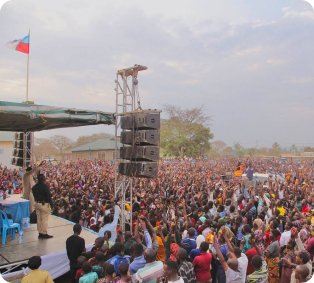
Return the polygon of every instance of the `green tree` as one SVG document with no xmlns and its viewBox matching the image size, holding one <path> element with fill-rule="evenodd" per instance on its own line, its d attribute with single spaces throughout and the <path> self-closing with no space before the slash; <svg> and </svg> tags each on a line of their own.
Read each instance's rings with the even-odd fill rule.
<svg viewBox="0 0 314 283">
<path fill-rule="evenodd" d="M 210 131 L 208 125 L 210 118 L 204 114 L 203 110 L 201 107 L 189 109 L 182 109 L 175 106 L 167 105 L 164 107 L 164 111 L 168 116 L 168 118 L 161 121 L 161 146 L 163 154 L 167 156 L 182 157 L 186 156 L 191 157 L 198 157 L 207 153 L 210 148 L 210 141 L 213 137 L 213 135 Z"/>
</svg>

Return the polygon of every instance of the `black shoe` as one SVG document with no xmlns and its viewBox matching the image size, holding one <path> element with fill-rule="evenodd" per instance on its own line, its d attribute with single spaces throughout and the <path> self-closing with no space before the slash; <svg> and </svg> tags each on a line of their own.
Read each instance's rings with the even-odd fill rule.
<svg viewBox="0 0 314 283">
<path fill-rule="evenodd" d="M 53 238 L 53 236 L 52 235 L 44 234 L 43 234 L 41 238 L 46 239 Z"/>
<path fill-rule="evenodd" d="M 41 233 L 39 233 L 38 238 L 39 239 L 45 238 L 44 237 L 45 235 Z"/>
</svg>

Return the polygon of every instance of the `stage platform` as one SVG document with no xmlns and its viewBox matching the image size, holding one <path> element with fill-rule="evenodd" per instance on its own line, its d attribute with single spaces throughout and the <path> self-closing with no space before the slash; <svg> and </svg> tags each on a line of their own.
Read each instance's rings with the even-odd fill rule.
<svg viewBox="0 0 314 283">
<path fill-rule="evenodd" d="M 48 234 L 55 236 L 50 239 L 38 239 L 38 233 L 36 228 L 36 224 L 31 225 L 31 227 L 24 230 L 24 239 L 22 243 L 19 242 L 19 238 L 16 233 L 16 240 L 12 240 L 10 234 L 7 238 L 6 246 L 0 246 L 0 270 L 12 266 L 24 263 L 32 256 L 37 255 L 42 256 L 42 269 L 45 269 L 49 271 L 54 279 L 62 275 L 61 272 L 63 272 L 65 267 L 60 268 L 60 260 L 65 261 L 65 265 L 68 265 L 65 243 L 68 237 L 73 234 L 73 223 L 61 218 L 50 215 L 48 223 Z M 95 240 L 99 236 L 94 232 L 83 228 L 81 235 L 85 240 L 86 248 L 88 249 L 93 245 Z M 8 278 L 7 275 L 2 274 L 3 278 Z"/>
</svg>

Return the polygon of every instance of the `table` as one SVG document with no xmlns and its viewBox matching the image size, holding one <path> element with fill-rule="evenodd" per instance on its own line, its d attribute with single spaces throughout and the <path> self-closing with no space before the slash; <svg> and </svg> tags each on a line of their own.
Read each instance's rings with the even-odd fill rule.
<svg viewBox="0 0 314 283">
<path fill-rule="evenodd" d="M 4 206 L 4 211 L 12 216 L 14 222 L 17 223 L 22 223 L 22 219 L 30 216 L 30 201 L 22 198 L 21 197 L 17 195 L 13 195 L 6 199 L 0 201 L 0 206 Z"/>
</svg>

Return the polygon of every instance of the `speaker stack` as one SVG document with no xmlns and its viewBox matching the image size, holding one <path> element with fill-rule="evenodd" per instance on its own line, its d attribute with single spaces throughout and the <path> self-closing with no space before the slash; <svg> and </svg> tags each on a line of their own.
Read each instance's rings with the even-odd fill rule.
<svg viewBox="0 0 314 283">
<path fill-rule="evenodd" d="M 156 110 L 144 110 L 140 111 L 134 112 L 124 114 L 121 118 L 121 127 L 122 131 L 120 141 L 122 145 L 120 148 L 120 159 L 123 159 L 118 168 L 120 174 L 132 177 L 138 177 L 153 178 L 157 176 L 158 170 L 158 163 L 160 151 L 160 111 Z"/>
</svg>

